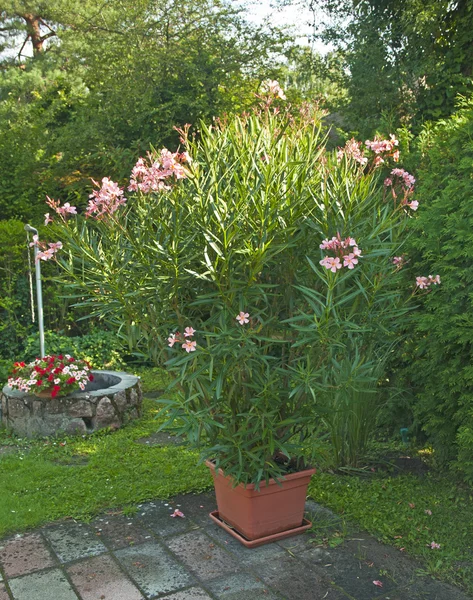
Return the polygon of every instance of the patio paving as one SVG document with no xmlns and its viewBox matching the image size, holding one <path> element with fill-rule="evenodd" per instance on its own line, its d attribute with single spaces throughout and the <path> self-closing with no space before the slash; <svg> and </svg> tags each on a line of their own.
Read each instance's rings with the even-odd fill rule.
<svg viewBox="0 0 473 600">
<path fill-rule="evenodd" d="M 419 574 L 420 565 L 394 548 L 383 545 L 367 534 L 348 535 L 336 548 L 326 547 L 317 543 L 316 533 L 309 533 L 249 550 L 211 521 L 207 514 L 215 508 L 215 497 L 211 493 L 177 497 L 170 501 L 157 501 L 140 505 L 133 518 L 110 511 L 87 524 L 65 521 L 48 525 L 34 531 L 0 540 L 0 600 L 320 600 L 467 600 L 472 598 L 454 587 Z M 337 518 L 313 502 L 307 502 L 307 515 L 315 523 Z M 170 518 L 176 507 L 184 513 L 184 518 Z M 377 587 L 372 581 L 382 581 L 384 587 Z"/>
</svg>

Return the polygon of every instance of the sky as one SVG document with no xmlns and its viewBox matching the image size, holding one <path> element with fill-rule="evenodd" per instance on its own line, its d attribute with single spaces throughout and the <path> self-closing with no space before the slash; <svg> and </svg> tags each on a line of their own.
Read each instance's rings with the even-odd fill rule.
<svg viewBox="0 0 473 600">
<path fill-rule="evenodd" d="M 247 14 L 248 18 L 256 23 L 262 23 L 266 17 L 272 24 L 280 26 L 288 25 L 293 27 L 298 37 L 298 42 L 302 45 L 310 44 L 309 37 L 312 33 L 311 23 L 313 19 L 313 14 L 308 9 L 301 6 L 289 6 L 282 9 L 271 8 L 271 0 L 254 0 Z M 330 48 L 319 40 L 316 40 L 313 46 L 315 51 L 324 54 L 328 52 Z"/>
</svg>

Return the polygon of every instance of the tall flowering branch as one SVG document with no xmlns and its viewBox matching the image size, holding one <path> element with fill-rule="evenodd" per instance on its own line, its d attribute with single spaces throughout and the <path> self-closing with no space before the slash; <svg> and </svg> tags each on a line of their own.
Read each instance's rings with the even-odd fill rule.
<svg viewBox="0 0 473 600">
<path fill-rule="evenodd" d="M 39 241 L 38 235 L 34 235 L 33 240 L 30 244 L 30 247 L 37 247 L 38 251 L 36 255 L 36 261 L 42 260 L 45 261 L 49 260 L 55 257 L 56 252 L 64 247 L 61 242 L 47 243 Z"/>
<path fill-rule="evenodd" d="M 389 177 L 384 180 L 384 187 L 391 187 L 393 199 L 397 198 L 396 189 L 400 189 L 403 195 L 400 205 L 409 207 L 411 210 L 416 211 L 419 205 L 418 201 L 410 199 L 414 191 L 414 185 L 416 181 L 415 177 L 403 169 L 395 168 L 391 172 Z"/>
<path fill-rule="evenodd" d="M 344 156 L 357 162 L 361 165 L 367 165 L 368 159 L 364 154 L 364 150 L 362 146 L 362 142 L 358 142 L 353 138 L 348 140 L 343 148 L 339 148 L 337 152 L 337 161 L 340 162 Z"/>
<path fill-rule="evenodd" d="M 396 163 L 399 159 L 399 151 L 397 147 L 400 143 L 392 133 L 388 139 L 383 139 L 377 136 L 372 140 L 366 140 L 365 144 L 368 149 L 375 153 L 375 157 L 374 162 L 375 166 L 383 164 L 387 158 L 392 158 Z"/>
<path fill-rule="evenodd" d="M 61 217 L 64 222 L 68 214 L 74 215 L 78 213 L 76 207 L 72 206 L 67 202 L 62 206 L 60 206 L 60 201 L 53 199 L 46 195 L 46 204 L 57 214 Z M 51 217 L 49 213 L 45 213 L 45 225 L 54 221 Z"/>
</svg>

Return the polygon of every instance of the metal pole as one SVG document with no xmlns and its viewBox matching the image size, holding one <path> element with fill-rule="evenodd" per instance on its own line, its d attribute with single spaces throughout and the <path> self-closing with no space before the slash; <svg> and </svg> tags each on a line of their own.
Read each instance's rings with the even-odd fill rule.
<svg viewBox="0 0 473 600">
<path fill-rule="evenodd" d="M 38 245 L 34 244 L 35 273 L 38 319 L 39 328 L 40 346 L 40 356 L 43 357 L 45 356 L 44 328 L 43 313 L 42 288 L 41 283 L 41 269 L 40 262 L 37 258 L 38 250 Z M 31 232 L 35 235 L 38 235 L 38 230 L 27 224 L 24 228 L 26 231 Z"/>
</svg>

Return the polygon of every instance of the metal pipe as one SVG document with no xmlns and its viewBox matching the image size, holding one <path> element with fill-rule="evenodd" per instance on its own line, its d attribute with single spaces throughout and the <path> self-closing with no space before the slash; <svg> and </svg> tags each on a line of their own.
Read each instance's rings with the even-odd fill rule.
<svg viewBox="0 0 473 600">
<path fill-rule="evenodd" d="M 37 309 L 39 329 L 40 345 L 40 356 L 44 357 L 45 355 L 44 326 L 43 313 L 42 288 L 41 281 L 41 269 L 40 262 L 37 258 L 38 250 L 38 246 L 36 242 L 34 245 L 35 273 L 37 304 Z M 35 235 L 38 235 L 38 230 L 27 224 L 24 228 L 26 231 L 31 232 Z"/>
</svg>

